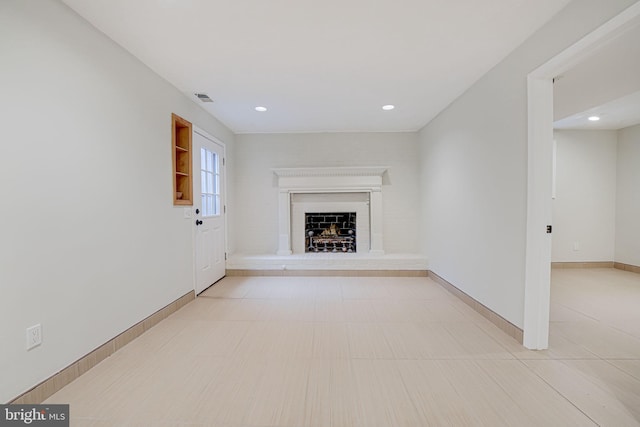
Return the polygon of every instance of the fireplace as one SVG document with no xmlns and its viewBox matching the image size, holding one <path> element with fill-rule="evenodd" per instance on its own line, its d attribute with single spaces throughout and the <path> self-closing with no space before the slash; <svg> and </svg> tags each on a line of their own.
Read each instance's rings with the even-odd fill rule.
<svg viewBox="0 0 640 427">
<path fill-rule="evenodd" d="M 307 212 L 305 215 L 305 252 L 315 252 L 350 253 L 356 252 L 357 246 L 356 212 Z"/>
<path fill-rule="evenodd" d="M 368 193 L 356 192 L 346 193 L 300 193 L 292 194 L 290 198 L 291 208 L 291 229 L 292 253 L 296 254 L 313 253 L 349 253 L 368 252 L 370 245 L 369 209 L 370 201 Z"/>
<path fill-rule="evenodd" d="M 383 246 L 382 223 L 383 218 L 382 199 L 383 176 L 389 168 L 386 167 L 322 167 L 318 168 L 278 168 L 272 170 L 277 177 L 278 195 L 278 255 L 303 254 L 314 251 L 333 253 L 335 243 L 336 252 L 345 253 L 354 252 L 380 255 L 384 254 Z M 351 214 L 355 222 L 355 227 L 346 219 L 335 219 L 332 233 L 331 221 L 323 228 L 311 228 L 307 230 L 307 214 Z M 313 232 L 314 239 L 309 239 L 309 231 Z"/>
</svg>

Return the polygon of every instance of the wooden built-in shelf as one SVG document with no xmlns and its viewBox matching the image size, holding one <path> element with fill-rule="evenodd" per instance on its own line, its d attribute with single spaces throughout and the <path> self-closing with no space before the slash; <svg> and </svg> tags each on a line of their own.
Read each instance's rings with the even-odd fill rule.
<svg viewBox="0 0 640 427">
<path fill-rule="evenodd" d="M 188 121 L 172 113 L 172 156 L 173 178 L 173 195 L 174 205 L 193 205 L 192 159 L 192 124 Z"/>
</svg>

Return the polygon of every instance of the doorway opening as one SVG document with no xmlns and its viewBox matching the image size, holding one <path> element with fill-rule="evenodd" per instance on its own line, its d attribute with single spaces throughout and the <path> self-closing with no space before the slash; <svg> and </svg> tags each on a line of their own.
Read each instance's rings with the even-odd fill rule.
<svg viewBox="0 0 640 427">
<path fill-rule="evenodd" d="M 586 58 L 596 49 L 612 40 L 631 28 L 640 24 L 640 3 L 636 3 L 571 46 L 528 75 L 528 168 L 527 229 L 524 316 L 524 346 L 531 349 L 548 349 L 550 296 L 551 252 L 551 235 L 547 231 L 547 226 L 552 224 L 552 152 L 553 130 L 553 79 Z"/>
<path fill-rule="evenodd" d="M 196 296 L 226 275 L 226 244 L 225 171 L 225 148 L 222 143 L 199 129 L 194 129 L 193 136 L 193 170 L 195 174 L 193 182 L 194 196 L 193 202 L 194 242 L 194 271 L 195 280 L 194 288 Z"/>
</svg>

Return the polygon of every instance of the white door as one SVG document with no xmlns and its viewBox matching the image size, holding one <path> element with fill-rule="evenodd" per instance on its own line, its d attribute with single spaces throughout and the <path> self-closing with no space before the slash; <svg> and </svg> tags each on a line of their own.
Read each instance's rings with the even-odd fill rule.
<svg viewBox="0 0 640 427">
<path fill-rule="evenodd" d="M 195 276 L 196 280 L 195 287 L 196 294 L 199 294 L 225 275 L 225 222 L 224 215 L 225 211 L 224 200 L 224 147 L 210 138 L 202 135 L 197 130 L 193 132 L 194 163 L 194 224 L 196 228 L 195 235 Z"/>
</svg>

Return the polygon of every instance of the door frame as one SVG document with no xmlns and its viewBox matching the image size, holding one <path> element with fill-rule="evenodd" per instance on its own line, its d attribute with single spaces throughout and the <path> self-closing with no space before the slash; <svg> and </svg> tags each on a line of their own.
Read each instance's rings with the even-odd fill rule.
<svg viewBox="0 0 640 427">
<path fill-rule="evenodd" d="M 546 226 L 552 224 L 552 184 L 553 104 L 553 79 L 586 58 L 595 50 L 640 23 L 640 2 L 632 5 L 530 73 L 527 77 L 528 111 L 528 157 L 527 216 L 525 270 L 524 329 L 523 345 L 530 349 L 548 349 L 550 296 L 551 245 L 551 234 L 546 234 L 545 230 Z"/>
<path fill-rule="evenodd" d="M 226 158 L 226 144 L 218 138 L 210 134 L 201 128 L 193 124 L 192 129 L 192 133 L 197 133 L 201 136 L 212 141 L 222 147 L 222 152 L 223 162 L 221 174 L 223 178 L 223 193 L 221 199 L 224 228 L 224 240 L 225 262 L 225 272 L 226 270 L 226 255 L 228 252 L 228 227 L 226 211 L 227 191 Z M 193 278 L 192 276 L 194 294 L 197 298 L 197 274 L 196 233 L 197 231 L 196 226 L 192 226 L 192 240 Z M 192 218 L 195 222 L 195 209 L 192 205 Z M 195 205 L 196 196 L 194 193 L 194 203 Z M 194 175 L 193 179 L 196 179 L 194 168 Z M 199 174 L 197 179 L 200 179 Z"/>
</svg>

